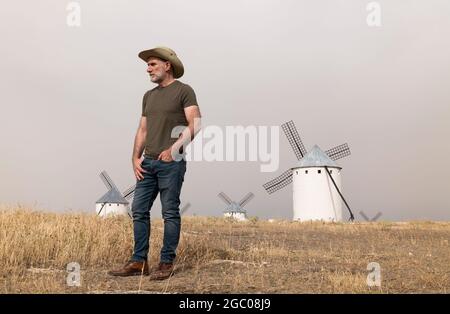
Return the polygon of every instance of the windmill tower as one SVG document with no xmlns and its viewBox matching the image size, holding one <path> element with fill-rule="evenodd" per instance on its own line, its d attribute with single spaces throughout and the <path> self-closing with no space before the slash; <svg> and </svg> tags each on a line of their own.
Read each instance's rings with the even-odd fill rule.
<svg viewBox="0 0 450 314">
<path fill-rule="evenodd" d="M 108 190 L 96 203 L 96 211 L 97 215 L 104 217 L 112 215 L 127 215 L 131 217 L 130 213 L 129 204 L 134 194 L 135 188 L 135 184 L 126 190 L 122 194 L 118 189 L 114 183 L 106 172 L 105 170 L 100 173 L 100 177 L 108 189 Z"/>
<path fill-rule="evenodd" d="M 222 192 L 217 195 L 227 204 L 227 206 L 224 211 L 224 217 L 230 217 L 235 219 L 239 221 L 245 221 L 247 220 L 247 216 L 246 211 L 243 207 L 254 197 L 254 194 L 250 192 L 239 202 L 237 203 L 231 200 L 225 193 Z"/>
<path fill-rule="evenodd" d="M 350 149 L 346 143 L 323 152 L 316 144 L 308 153 L 301 140 L 293 121 L 289 121 L 281 126 L 299 162 L 296 166 L 289 169 L 284 172 L 279 176 L 263 185 L 266 191 L 270 194 L 286 186 L 293 182 L 293 220 L 308 221 L 306 220 L 338 221 L 342 221 L 342 200 L 345 204 L 350 214 L 350 220 L 355 219 L 341 192 L 341 167 L 338 166 L 335 161 L 346 156 L 350 155 Z"/>
</svg>

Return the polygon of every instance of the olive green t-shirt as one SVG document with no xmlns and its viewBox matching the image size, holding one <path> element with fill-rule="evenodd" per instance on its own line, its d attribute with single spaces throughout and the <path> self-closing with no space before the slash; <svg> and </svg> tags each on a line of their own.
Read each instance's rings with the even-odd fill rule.
<svg viewBox="0 0 450 314">
<path fill-rule="evenodd" d="M 172 144 L 176 142 L 178 138 L 172 138 L 171 135 L 173 129 L 178 126 L 188 126 L 184 111 L 184 108 L 194 105 L 198 106 L 194 90 L 188 85 L 176 80 L 166 87 L 158 86 L 146 92 L 143 98 L 142 109 L 142 116 L 147 117 L 147 131 L 144 155 L 147 157 L 157 158 L 161 152 L 169 148 Z"/>
</svg>

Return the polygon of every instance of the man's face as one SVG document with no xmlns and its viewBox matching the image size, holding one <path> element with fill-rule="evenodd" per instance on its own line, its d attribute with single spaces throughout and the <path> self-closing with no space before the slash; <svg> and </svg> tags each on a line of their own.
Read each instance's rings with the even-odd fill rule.
<svg viewBox="0 0 450 314">
<path fill-rule="evenodd" d="M 149 73 L 151 81 L 155 83 L 159 83 L 163 81 L 167 76 L 170 68 L 170 62 L 162 60 L 158 58 L 152 57 L 150 57 L 147 62 L 148 68 L 147 67 L 147 72 Z"/>
</svg>

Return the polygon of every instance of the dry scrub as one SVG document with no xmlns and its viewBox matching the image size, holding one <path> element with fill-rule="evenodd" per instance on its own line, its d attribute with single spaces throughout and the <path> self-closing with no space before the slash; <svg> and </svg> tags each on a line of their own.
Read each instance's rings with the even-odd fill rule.
<svg viewBox="0 0 450 314">
<path fill-rule="evenodd" d="M 244 224 L 221 218 L 203 217 L 183 217 L 182 232 L 177 259 L 177 274 L 170 279 L 162 282 L 150 282 L 147 277 L 115 278 L 107 275 L 107 271 L 127 261 L 132 254 L 132 221 L 127 217 L 102 219 L 89 214 L 60 214 L 20 209 L 3 208 L 0 212 L 0 293 L 125 293 L 129 292 L 152 293 L 346 293 L 450 292 L 450 286 L 450 223 L 426 222 L 396 223 L 347 223 L 327 224 L 318 222 L 302 223 L 287 221 L 268 222 L 254 220 Z M 161 220 L 152 221 L 150 266 L 157 265 L 162 241 L 163 224 Z M 366 268 L 371 261 L 381 264 L 382 287 L 368 287 L 365 281 L 369 272 Z M 77 261 L 81 267 L 81 286 L 67 286 L 66 264 Z"/>
</svg>

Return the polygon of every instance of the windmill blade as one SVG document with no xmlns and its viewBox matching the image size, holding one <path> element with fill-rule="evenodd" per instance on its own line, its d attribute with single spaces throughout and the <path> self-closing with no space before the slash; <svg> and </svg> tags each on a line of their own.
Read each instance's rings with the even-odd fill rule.
<svg viewBox="0 0 450 314">
<path fill-rule="evenodd" d="M 367 221 L 369 222 L 371 220 L 364 214 L 365 213 L 361 211 L 359 212 L 362 217 Z"/>
<path fill-rule="evenodd" d="M 128 207 L 127 212 L 128 217 L 131 219 L 133 219 L 131 207 Z"/>
<path fill-rule="evenodd" d="M 187 212 L 189 208 L 191 205 L 192 204 L 188 203 L 187 204 L 182 207 L 184 208 L 181 208 L 180 213 L 182 215 Z"/>
<path fill-rule="evenodd" d="M 136 185 L 132 185 L 132 186 L 125 190 L 122 194 L 122 195 L 126 200 L 130 201 L 134 195 Z"/>
<path fill-rule="evenodd" d="M 337 146 L 326 151 L 324 152 L 333 160 L 337 160 L 350 155 L 351 153 L 347 143 L 344 143 L 344 144 Z"/>
<path fill-rule="evenodd" d="M 293 149 L 296 156 L 298 160 L 302 159 L 306 154 L 307 152 L 301 140 L 293 121 L 291 120 L 282 125 L 282 128 L 290 144 Z"/>
<path fill-rule="evenodd" d="M 100 173 L 100 177 L 108 189 L 117 188 L 105 170 Z"/>
<path fill-rule="evenodd" d="M 220 192 L 218 195 L 223 201 L 229 205 L 233 202 L 231 200 L 227 195 L 224 194 L 226 193 Z"/>
<path fill-rule="evenodd" d="M 244 197 L 239 203 L 239 206 L 243 207 L 244 206 L 254 197 L 254 194 L 251 192 L 249 193 L 245 196 Z"/>
<path fill-rule="evenodd" d="M 283 173 L 279 176 L 272 180 L 264 184 L 263 186 L 268 193 L 271 194 L 276 191 L 286 186 L 292 182 L 292 171 L 293 170 L 289 169 Z"/>
</svg>

